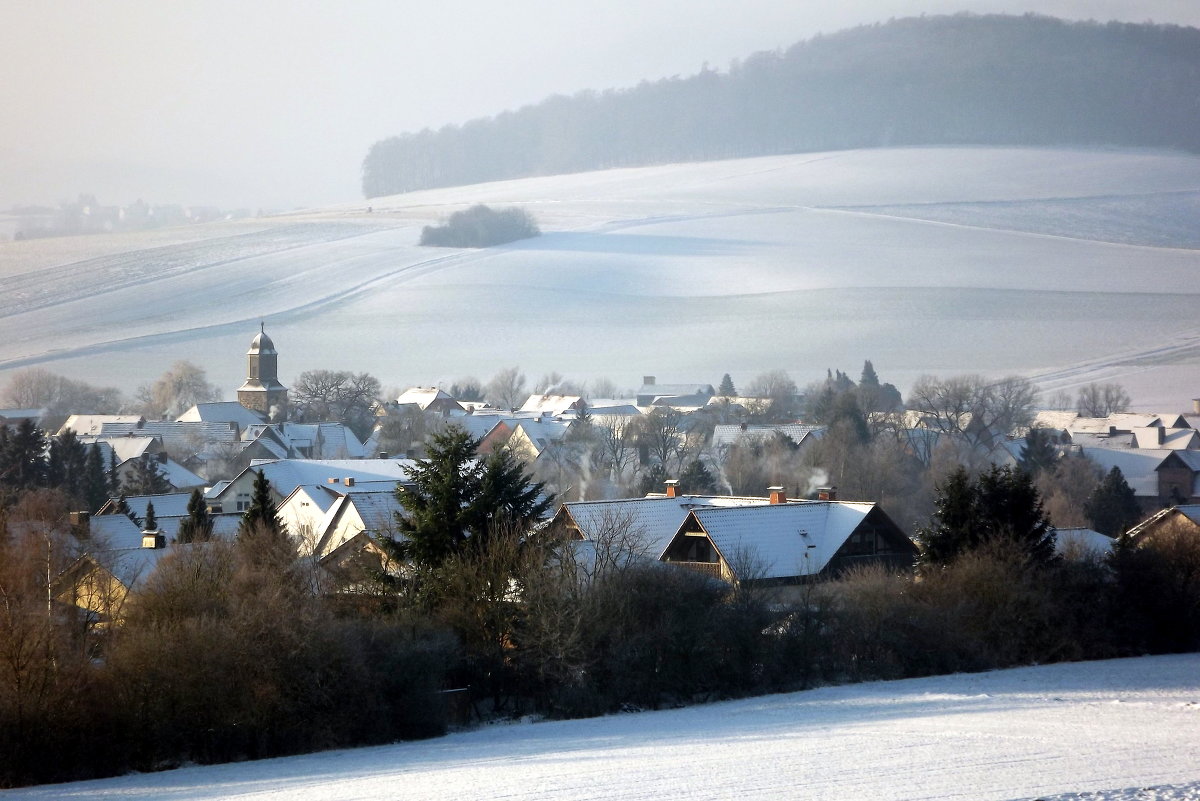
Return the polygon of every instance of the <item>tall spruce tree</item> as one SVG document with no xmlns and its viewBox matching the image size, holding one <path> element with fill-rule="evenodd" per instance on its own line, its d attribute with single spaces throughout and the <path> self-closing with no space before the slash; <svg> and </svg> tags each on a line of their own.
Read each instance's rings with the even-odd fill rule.
<svg viewBox="0 0 1200 801">
<path fill-rule="evenodd" d="M 198 489 L 193 489 L 187 507 L 187 515 L 180 523 L 177 538 L 180 543 L 202 542 L 210 539 L 213 531 L 213 520 L 208 511 L 207 505 L 202 492 Z"/>
<path fill-rule="evenodd" d="M 512 454 L 502 448 L 481 461 L 476 456 L 478 441 L 461 428 L 453 426 L 442 433 L 433 435 L 427 449 L 427 456 L 410 469 L 407 487 L 398 488 L 395 495 L 402 509 L 396 516 L 398 530 L 407 539 L 398 543 L 387 537 L 378 538 L 379 545 L 396 559 L 412 561 L 423 567 L 438 567 L 448 558 L 469 548 L 485 549 L 492 527 L 504 523 L 527 527 L 549 510 L 550 500 L 542 497 L 543 485 L 532 480 Z"/>
<path fill-rule="evenodd" d="M 239 525 L 238 539 L 250 536 L 266 535 L 277 539 L 285 536 L 285 527 L 280 518 L 269 481 L 262 470 L 257 470 L 252 489 L 250 504 L 246 510 Z"/>
<path fill-rule="evenodd" d="M 1119 537 L 1140 521 L 1144 515 L 1134 493 L 1119 468 L 1114 466 L 1096 487 L 1084 505 L 1084 512 L 1095 530 L 1112 537 Z"/>
<path fill-rule="evenodd" d="M 1022 469 L 1035 477 L 1044 470 L 1053 470 L 1058 458 L 1058 452 L 1054 445 L 1051 435 L 1046 429 L 1035 427 L 1029 429 L 1020 452 L 1019 463 Z"/>
<path fill-rule="evenodd" d="M 103 465 L 103 458 L 100 446 L 94 443 L 88 448 L 86 468 L 85 495 L 88 510 L 94 513 L 108 500 L 108 484 Z"/>
<path fill-rule="evenodd" d="M 152 501 L 148 501 L 147 504 L 146 512 L 143 529 L 147 531 L 157 531 L 157 519 Z"/>
<path fill-rule="evenodd" d="M 737 395 L 736 388 L 729 373 L 725 373 L 722 378 L 717 391 L 717 395 L 724 397 L 733 397 Z"/>
<path fill-rule="evenodd" d="M 917 532 L 922 547 L 921 560 L 926 566 L 946 565 L 959 556 L 986 544 L 1003 541 L 1024 554 L 1031 562 L 1045 564 L 1054 559 L 1055 537 L 1043 510 L 1041 500 L 1030 476 L 1020 469 L 994 466 L 973 481 L 962 467 L 954 471 L 937 490 L 936 510 L 930 526 Z"/>
</svg>

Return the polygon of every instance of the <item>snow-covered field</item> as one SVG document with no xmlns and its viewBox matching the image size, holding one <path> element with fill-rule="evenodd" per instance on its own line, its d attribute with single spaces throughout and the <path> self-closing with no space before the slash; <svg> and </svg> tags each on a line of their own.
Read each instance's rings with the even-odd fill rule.
<svg viewBox="0 0 1200 801">
<path fill-rule="evenodd" d="M 502 725 L 453 734 L 441 739 L 240 764 L 199 767 L 106 780 L 0 792 L 3 801 L 111 798 L 182 801 L 235 798 L 288 801 L 352 799 L 838 799 L 971 799 L 1200 799 L 1200 654 L 1059 665 L 837 687 L 666 711 L 625 714 L 587 720 Z"/>
<path fill-rule="evenodd" d="M 974 148 L 916 148 L 810 154 L 608 171 L 418 192 L 356 204 L 272 218 L 142 233 L 0 244 L 0 372 L 34 364 L 96 383 L 130 388 L 156 377 L 180 357 L 196 361 L 230 394 L 243 378 L 245 347 L 263 318 L 279 348 L 283 381 L 308 368 L 364 370 L 395 386 L 489 374 L 519 364 L 532 379 L 553 369 L 581 379 L 606 376 L 629 388 L 651 373 L 662 381 L 715 381 L 726 371 L 741 385 L 765 370 L 784 368 L 803 386 L 834 366 L 856 374 L 865 357 L 902 389 L 922 372 L 1026 373 L 1050 390 L 1096 380 L 1120 380 L 1142 407 L 1183 408 L 1200 386 L 1200 323 L 1195 322 L 1196 276 L 1200 268 L 1200 156 L 1145 152 Z M 524 205 L 546 232 L 536 239 L 479 252 L 417 247 L 420 227 L 475 202 Z"/>
</svg>

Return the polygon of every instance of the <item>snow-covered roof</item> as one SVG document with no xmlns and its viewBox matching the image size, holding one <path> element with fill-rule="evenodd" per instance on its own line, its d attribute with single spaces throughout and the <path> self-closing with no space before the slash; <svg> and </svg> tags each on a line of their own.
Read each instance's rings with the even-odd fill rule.
<svg viewBox="0 0 1200 801">
<path fill-rule="evenodd" d="M 819 574 L 874 507 L 874 503 L 807 501 L 731 508 L 703 507 L 695 509 L 692 513 L 727 564 L 736 569 L 744 564 L 754 571 L 754 579 L 792 578 Z"/>
<path fill-rule="evenodd" d="M 70 415 L 57 432 L 59 436 L 69 429 L 74 431 L 78 436 L 98 436 L 104 423 L 123 423 L 135 425 L 144 419 L 138 415 Z"/>
<path fill-rule="evenodd" d="M 767 425 L 718 424 L 714 426 L 712 444 L 714 448 L 731 446 L 740 440 L 767 440 L 776 433 L 782 434 L 798 445 L 806 437 L 812 435 L 819 437 L 824 433 L 826 427 L 795 424 Z"/>
<path fill-rule="evenodd" d="M 1114 467 L 1119 468 L 1124 478 L 1137 496 L 1153 497 L 1158 495 L 1158 475 L 1155 470 L 1172 451 L 1156 449 L 1122 449 L 1083 447 L 1080 452 L 1099 465 L 1107 473 Z M 1178 452 L 1184 454 L 1189 452 Z"/>
<path fill-rule="evenodd" d="M 100 445 L 102 449 L 102 456 L 106 461 L 109 453 L 103 449 L 107 448 L 116 454 L 118 462 L 122 463 L 130 459 L 141 457 L 144 453 L 155 453 L 161 446 L 161 442 L 152 436 L 127 435 L 118 437 L 107 437 L 81 436 L 79 440 L 85 444 L 95 443 Z M 107 470 L 107 460 L 105 466 Z"/>
<path fill-rule="evenodd" d="M 1057 554 L 1087 553 L 1103 555 L 1111 552 L 1115 543 L 1114 539 L 1102 533 L 1089 528 L 1077 527 L 1055 528 L 1056 541 L 1055 548 Z"/>
<path fill-rule="evenodd" d="M 202 422 L 235 423 L 239 429 L 244 429 L 249 426 L 266 422 L 265 416 L 259 412 L 247 408 L 237 401 L 222 401 L 196 404 L 178 417 L 176 422 Z"/>
<path fill-rule="evenodd" d="M 106 438 L 130 435 L 137 436 L 157 436 L 166 446 L 192 446 L 196 443 L 213 442 L 234 442 L 238 440 L 239 431 L 236 424 L 216 422 L 182 422 L 148 421 L 143 424 L 119 423 L 102 423 L 100 435 Z"/>
<path fill-rule="evenodd" d="M 262 471 L 277 494 L 285 497 L 302 485 L 328 484 L 330 479 L 353 478 L 356 484 L 360 481 L 387 481 L 398 482 L 407 479 L 409 469 L 417 462 L 405 459 L 331 460 L 282 459 L 262 461 L 254 460 L 248 470 Z"/>
<path fill-rule="evenodd" d="M 543 394 L 534 394 L 529 396 L 520 409 L 521 412 L 530 412 L 553 415 L 561 414 L 569 410 L 577 408 L 582 398 L 577 395 Z"/>
<path fill-rule="evenodd" d="M 568 514 L 584 539 L 595 540 L 617 530 L 635 535 L 641 540 L 649 557 L 657 558 L 673 538 L 689 511 L 700 506 L 739 506 L 769 504 L 768 498 L 737 496 L 714 496 L 683 495 L 672 498 L 664 496 L 641 498 L 563 503 L 559 514 Z"/>
<path fill-rule="evenodd" d="M 401 405 L 413 404 L 423 411 L 427 409 L 436 402 L 446 405 L 458 404 L 456 400 L 448 393 L 436 387 L 412 387 L 402 392 L 396 400 L 396 404 Z"/>
</svg>

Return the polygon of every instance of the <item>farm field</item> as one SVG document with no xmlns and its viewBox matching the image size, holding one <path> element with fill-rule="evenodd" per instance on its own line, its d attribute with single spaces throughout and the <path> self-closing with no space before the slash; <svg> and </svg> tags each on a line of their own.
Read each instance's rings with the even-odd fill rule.
<svg viewBox="0 0 1200 801">
<path fill-rule="evenodd" d="M 714 382 L 726 371 L 740 384 L 767 370 L 785 368 L 801 386 L 838 367 L 855 375 L 865 358 L 903 391 L 920 373 L 1026 374 L 1050 391 L 1101 379 L 1124 382 L 1139 408 L 1183 409 L 1200 385 L 1200 327 L 1193 314 L 1200 257 L 1200 157 L 1152 152 L 985 148 L 914 148 L 797 155 L 595 172 L 418 192 L 267 218 L 141 233 L 0 243 L 0 373 L 33 364 L 94 383 L 134 389 L 184 357 L 201 365 L 230 394 L 243 378 L 245 347 L 262 319 L 280 349 L 281 378 L 320 368 L 371 372 L 388 385 L 428 384 L 518 365 L 533 379 L 553 369 L 581 380 L 604 376 L 631 388 L 647 373 L 667 381 Z M 417 247 L 421 227 L 476 202 L 524 206 L 540 221 L 543 237 L 480 251 Z"/>
<path fill-rule="evenodd" d="M 432 740 L 238 764 L 190 767 L 171 771 L 0 792 L 3 801 L 35 801 L 118 798 L 145 801 L 203 801 L 207 799 L 309 800 L 502 798 L 509 799 L 828 799 L 927 800 L 1164 801 L 1200 799 L 1200 654 L 1057 665 L 835 687 L 663 711 L 630 713 L 585 720 L 496 725 Z"/>
</svg>

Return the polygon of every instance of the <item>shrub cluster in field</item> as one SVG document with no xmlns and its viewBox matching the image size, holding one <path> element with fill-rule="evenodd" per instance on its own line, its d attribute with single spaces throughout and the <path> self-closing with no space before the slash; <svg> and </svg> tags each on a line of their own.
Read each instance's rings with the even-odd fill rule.
<svg viewBox="0 0 1200 801">
<path fill-rule="evenodd" d="M 495 210 L 485 205 L 479 204 L 465 210 L 452 213 L 444 224 L 439 226 L 424 226 L 418 243 L 424 246 L 482 248 L 538 236 L 540 232 L 533 218 L 523 209 L 511 208 Z"/>
</svg>

